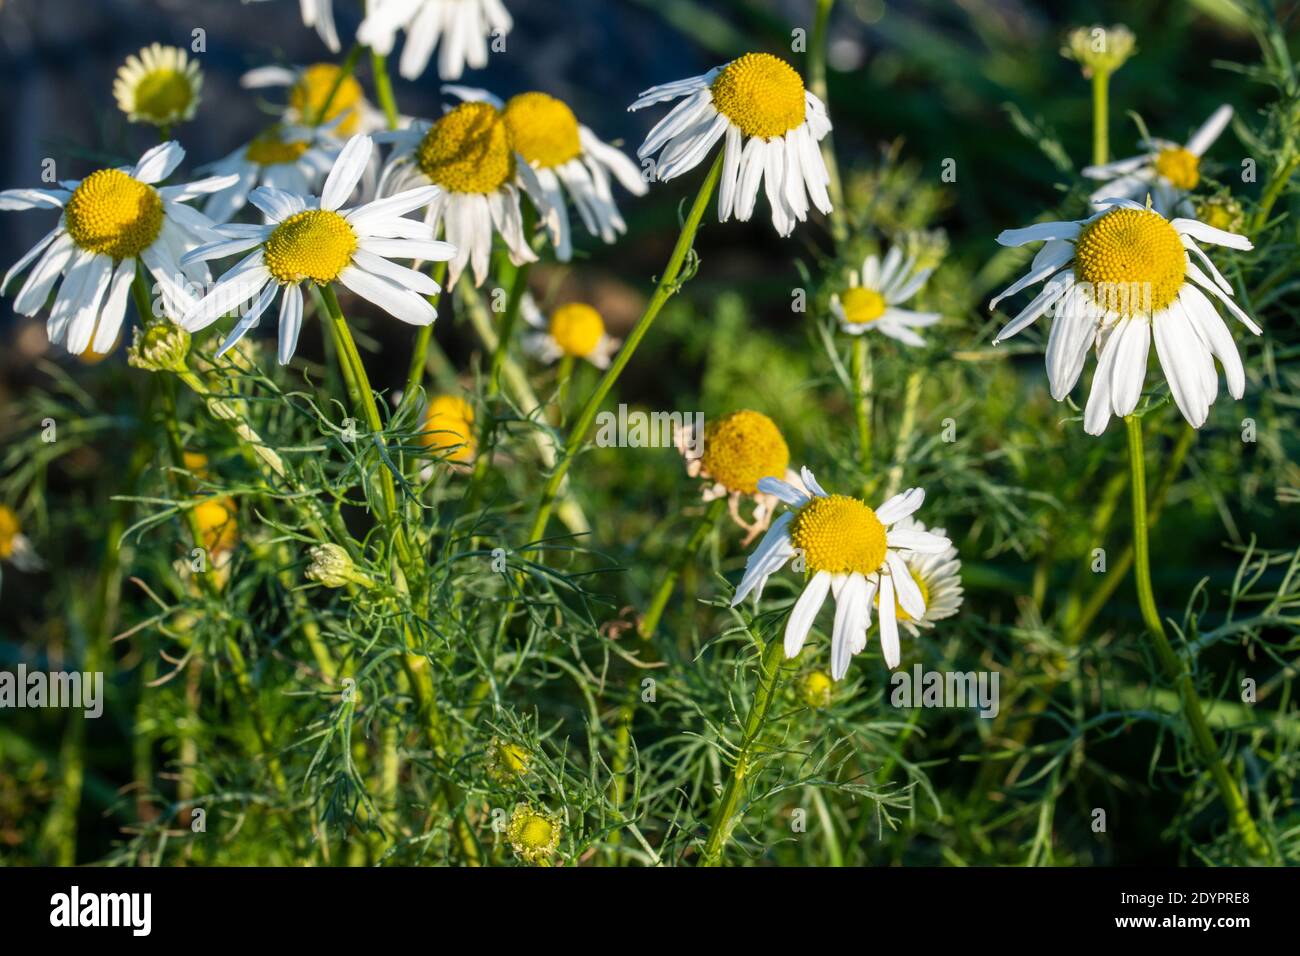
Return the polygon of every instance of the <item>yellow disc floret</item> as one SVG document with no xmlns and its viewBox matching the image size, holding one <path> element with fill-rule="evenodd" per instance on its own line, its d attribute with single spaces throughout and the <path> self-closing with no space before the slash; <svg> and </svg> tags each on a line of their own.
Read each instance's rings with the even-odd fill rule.
<svg viewBox="0 0 1300 956">
<path fill-rule="evenodd" d="M 350 262 L 357 245 L 356 233 L 343 217 L 333 211 L 312 209 L 301 212 L 281 221 L 264 244 L 263 260 L 268 270 L 282 284 L 296 283 L 308 279 L 322 286 L 334 281 Z"/>
<path fill-rule="evenodd" d="M 1187 256 L 1178 234 L 1166 219 L 1153 211 L 1130 208 L 1117 208 L 1100 217 L 1083 229 L 1076 243 L 1075 256 L 1075 276 L 1097 303 L 1124 316 L 1148 315 L 1166 308 L 1177 296 L 1185 279 Z"/>
<path fill-rule="evenodd" d="M 136 256 L 152 245 L 161 230 L 164 214 L 162 201 L 155 189 L 116 169 L 104 169 L 93 173 L 84 179 L 73 192 L 65 207 L 65 220 L 67 232 L 80 249 L 111 256 L 115 261 Z"/>
<path fill-rule="evenodd" d="M 590 356 L 600 343 L 605 331 L 602 317 L 596 309 L 584 303 L 570 303 L 557 308 L 550 319 L 549 331 L 552 338 L 564 354 L 579 358 Z"/>
<path fill-rule="evenodd" d="M 722 484 L 728 491 L 749 494 L 757 493 L 759 480 L 765 477 L 781 478 L 785 476 L 789 462 L 788 446 L 776 425 L 770 418 L 756 411 L 739 410 L 709 423 L 705 430 L 702 463 L 704 470 L 711 479 Z"/>
<path fill-rule="evenodd" d="M 561 824 L 558 817 L 521 804 L 512 814 L 506 834 L 513 849 L 520 857 L 529 862 L 538 863 L 551 855 L 558 846 L 561 834 Z"/>
<path fill-rule="evenodd" d="M 840 297 L 841 305 L 848 323 L 857 325 L 870 323 L 884 315 L 888 304 L 879 292 L 860 287 L 854 287 L 845 291 Z"/>
<path fill-rule="evenodd" d="M 17 541 L 21 534 L 21 526 L 15 513 L 8 506 L 0 504 L 0 559 L 7 560 L 11 558 L 14 552 Z"/>
<path fill-rule="evenodd" d="M 155 123 L 165 123 L 184 115 L 194 93 L 191 81 L 184 73 L 172 70 L 160 70 L 148 74 L 139 81 L 134 94 L 134 112 L 149 118 Z"/>
<path fill-rule="evenodd" d="M 364 95 L 360 83 L 349 73 L 339 80 L 340 67 L 330 63 L 318 63 L 304 69 L 289 94 L 289 104 L 302 122 L 318 125 L 343 117 L 334 129 L 339 136 L 347 137 L 357 132 L 361 121 L 360 106 Z M 321 111 L 328 100 L 329 106 L 322 117 Z"/>
<path fill-rule="evenodd" d="M 451 450 L 448 459 L 454 462 L 466 463 L 474 459 L 475 445 L 473 430 L 474 413 L 472 406 L 461 397 L 453 395 L 442 395 L 432 398 L 427 409 L 425 427 L 421 440 L 429 448 L 435 451 Z"/>
<path fill-rule="evenodd" d="M 264 166 L 278 165 L 297 162 L 311 145 L 305 141 L 292 141 L 283 139 L 281 130 L 273 128 L 261 134 L 250 143 L 245 152 L 245 160 Z"/>
<path fill-rule="evenodd" d="M 562 165 L 578 157 L 581 153 L 579 125 L 570 107 L 561 100 L 540 92 L 519 94 L 508 101 L 504 110 L 504 120 L 514 141 L 515 149 L 528 162 L 542 168 L 551 168 Z"/>
<path fill-rule="evenodd" d="M 805 90 L 801 77 L 789 64 L 777 57 L 763 53 L 743 55 L 726 66 L 713 81 L 711 89 L 714 107 L 747 136 L 769 139 L 780 137 L 804 123 L 806 109 Z"/>
<path fill-rule="evenodd" d="M 827 497 L 814 497 L 800 509 L 790 526 L 790 538 L 795 547 L 802 551 L 805 565 L 809 571 L 836 574 L 859 573 L 865 575 L 879 571 L 887 551 L 886 530 L 874 511 L 859 499 L 838 495 Z"/>
<path fill-rule="evenodd" d="M 512 179 L 515 173 L 515 155 L 508 130 L 500 112 L 491 104 L 483 102 L 465 102 L 453 109 L 433 124 L 416 149 L 415 159 L 421 171 L 434 183 L 452 192 L 486 194 L 495 192 Z"/>
<path fill-rule="evenodd" d="M 917 574 L 915 570 L 909 567 L 909 573 L 920 592 L 925 605 L 929 606 L 930 592 L 927 583 L 924 578 Z M 911 616 L 903 607 L 897 598 L 897 589 L 895 585 L 895 611 L 896 619 L 901 622 L 908 622 L 914 620 Z M 878 590 L 874 600 L 875 606 L 878 610 L 880 603 L 880 598 Z"/>
<path fill-rule="evenodd" d="M 1160 151 L 1155 160 L 1155 168 L 1157 173 L 1175 187 L 1182 190 L 1189 191 L 1195 188 L 1199 182 L 1199 157 L 1188 150 L 1180 147 L 1168 147 Z"/>
</svg>

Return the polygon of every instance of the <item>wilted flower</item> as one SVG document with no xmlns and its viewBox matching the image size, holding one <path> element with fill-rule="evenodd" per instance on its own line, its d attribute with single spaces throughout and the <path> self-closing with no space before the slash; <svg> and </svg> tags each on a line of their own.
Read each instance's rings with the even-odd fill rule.
<svg viewBox="0 0 1300 956">
<path fill-rule="evenodd" d="M 500 784 L 507 784 L 515 782 L 527 773 L 531 760 L 529 752 L 521 746 L 495 737 L 489 745 L 486 757 L 486 769 L 489 776 Z"/>
<path fill-rule="evenodd" d="M 366 587 L 372 587 L 374 583 L 369 577 L 356 568 L 346 549 L 332 541 L 312 546 L 309 550 L 310 563 L 305 573 L 307 578 L 329 588 L 341 588 L 351 583 Z"/>
<path fill-rule="evenodd" d="M 1098 25 L 1073 29 L 1068 36 L 1066 46 L 1061 52 L 1066 58 L 1075 60 L 1082 66 L 1085 77 L 1091 77 L 1094 72 L 1109 74 L 1120 68 L 1136 50 L 1134 34 L 1125 26 L 1118 24 L 1108 28 Z"/>
<path fill-rule="evenodd" d="M 151 372 L 172 371 L 183 371 L 186 367 L 186 359 L 190 346 L 190 334 L 183 329 L 168 322 L 163 322 L 144 330 L 137 327 L 134 331 L 134 341 L 128 352 L 128 365 Z"/>
<path fill-rule="evenodd" d="M 524 804 L 520 804 L 514 809 L 508 826 L 507 837 L 515 853 L 529 863 L 540 863 L 550 857 L 558 846 L 562 830 L 560 817 Z"/>
</svg>

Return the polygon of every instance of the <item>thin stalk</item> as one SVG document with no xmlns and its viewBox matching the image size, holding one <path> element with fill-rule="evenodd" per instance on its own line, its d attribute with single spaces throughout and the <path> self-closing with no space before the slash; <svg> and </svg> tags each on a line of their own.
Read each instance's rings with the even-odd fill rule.
<svg viewBox="0 0 1300 956">
<path fill-rule="evenodd" d="M 1190 674 L 1183 660 L 1171 646 L 1155 602 L 1151 581 L 1148 539 L 1145 469 L 1140 416 L 1130 415 L 1125 418 L 1131 471 L 1135 577 L 1140 609 L 1166 676 L 1179 692 L 1183 713 L 1202 762 L 1210 774 L 1228 811 L 1230 820 L 1250 855 L 1263 861 L 1272 861 L 1272 851 L 1259 832 L 1235 781 L 1228 773 L 1204 714 Z"/>
<path fill-rule="evenodd" d="M 395 130 L 399 123 L 399 116 L 387 67 L 387 57 L 372 50 L 371 55 L 373 78 L 377 96 L 385 117 L 388 130 Z"/>
<path fill-rule="evenodd" d="M 1296 153 L 1269 183 L 1261 197 L 1249 230 L 1252 235 L 1257 234 L 1267 223 L 1273 207 L 1298 167 L 1300 167 L 1300 153 Z"/>
<path fill-rule="evenodd" d="M 432 340 L 433 323 L 419 329 L 410 362 L 402 399 L 403 406 L 413 401 L 414 397 L 422 386 Z M 430 275 L 441 287 L 445 280 L 448 264 L 445 260 L 434 263 Z M 430 297 L 431 303 L 436 307 L 440 304 L 441 292 L 439 295 Z"/>
<path fill-rule="evenodd" d="M 747 718 L 742 739 L 732 770 L 715 811 L 699 865 L 708 867 L 720 865 L 725 847 L 739 819 L 737 809 L 744 786 L 754 768 L 757 745 L 776 695 L 784 659 L 784 649 L 782 640 L 774 637 L 764 649 L 754 699 Z"/>
<path fill-rule="evenodd" d="M 1093 133 L 1093 165 L 1107 164 L 1109 155 L 1108 138 L 1108 90 L 1110 78 L 1110 70 L 1094 70 L 1092 78 Z"/>
<path fill-rule="evenodd" d="M 716 524 L 727 505 L 726 497 L 719 497 L 713 501 L 701 516 L 691 536 L 680 550 L 663 576 L 645 614 L 638 623 L 638 632 L 643 639 L 652 637 L 685 566 L 692 559 Z"/>
<path fill-rule="evenodd" d="M 339 68 L 338 72 L 319 109 L 310 117 L 303 116 L 304 124 L 311 127 L 318 126 L 324 122 L 330 108 L 340 88 L 347 78 L 353 75 L 357 63 L 364 48 L 359 44 L 354 43 Z"/>
<path fill-rule="evenodd" d="M 869 494 L 873 483 L 872 472 L 872 368 L 868 342 L 864 333 L 853 337 L 851 356 L 851 373 L 855 416 L 858 434 L 859 463 L 862 474 L 863 494 Z"/>
<path fill-rule="evenodd" d="M 909 374 L 905 387 L 904 405 L 895 443 L 894 455 L 883 496 L 887 499 L 895 494 L 898 490 L 910 450 L 915 429 L 916 415 L 923 383 L 923 377 L 920 369 L 914 369 Z"/>
</svg>

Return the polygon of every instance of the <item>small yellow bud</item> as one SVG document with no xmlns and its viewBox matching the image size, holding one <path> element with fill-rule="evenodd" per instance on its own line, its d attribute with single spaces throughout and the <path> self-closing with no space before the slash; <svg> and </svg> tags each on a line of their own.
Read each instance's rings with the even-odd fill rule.
<svg viewBox="0 0 1300 956">
<path fill-rule="evenodd" d="M 831 705 L 833 682 L 829 675 L 822 671 L 818 670 L 810 672 L 803 677 L 799 684 L 800 695 L 807 706 L 813 709 L 823 709 Z"/>
</svg>

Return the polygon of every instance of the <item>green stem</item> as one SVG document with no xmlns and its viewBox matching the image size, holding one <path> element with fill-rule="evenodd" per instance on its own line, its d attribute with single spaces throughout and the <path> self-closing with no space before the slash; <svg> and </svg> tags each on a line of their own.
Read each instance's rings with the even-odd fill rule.
<svg viewBox="0 0 1300 956">
<path fill-rule="evenodd" d="M 872 430 L 871 426 L 872 412 L 872 370 L 868 342 L 864 333 L 853 337 L 851 356 L 851 371 L 855 416 L 858 434 L 859 458 L 864 493 L 869 494 L 873 482 L 872 473 Z"/>
<path fill-rule="evenodd" d="M 685 566 L 697 552 L 727 506 L 727 498 L 719 497 L 712 502 L 702 515 L 690 537 L 676 556 L 667 572 L 663 576 L 645 614 L 638 623 L 638 632 L 643 639 L 652 637 Z"/>
<path fill-rule="evenodd" d="M 364 417 L 374 440 L 382 451 L 387 445 L 383 432 L 383 425 L 364 364 L 332 286 L 326 284 L 321 291 L 330 320 L 329 328 L 338 350 L 338 356 L 353 404 Z M 381 459 L 378 470 L 384 507 L 383 518 L 391 524 L 394 543 L 403 568 L 412 568 L 413 558 L 399 512 L 394 477 L 386 462 Z"/>
<path fill-rule="evenodd" d="M 598 413 L 603 402 L 624 370 L 665 304 L 678 290 L 678 278 L 692 246 L 704 213 L 720 178 L 724 152 L 720 151 L 698 192 L 668 263 L 644 312 L 632 330 L 623 346 L 578 415 L 561 456 L 544 487 L 528 538 L 530 544 L 539 540 L 543 534 L 554 503 L 565 477 Z"/>
<path fill-rule="evenodd" d="M 395 130 L 399 123 L 399 116 L 387 67 L 387 57 L 372 50 L 371 55 L 373 78 L 377 97 L 384 112 L 388 130 Z"/>
<path fill-rule="evenodd" d="M 1269 183 L 1261 197 L 1249 230 L 1252 235 L 1257 234 L 1267 223 L 1273 207 L 1298 167 L 1300 167 L 1300 153 L 1297 153 Z"/>
<path fill-rule="evenodd" d="M 1179 692 L 1183 713 L 1202 762 L 1210 774 L 1228 811 L 1230 820 L 1250 855 L 1264 861 L 1272 861 L 1271 849 L 1259 833 L 1235 781 L 1228 773 L 1204 714 L 1191 676 L 1184 662 L 1170 644 L 1154 599 L 1150 571 L 1145 480 L 1145 469 L 1140 416 L 1130 415 L 1125 418 L 1127 431 L 1132 482 L 1132 499 L 1135 575 L 1140 609 L 1166 676 Z"/>
<path fill-rule="evenodd" d="M 898 491 L 911 447 L 915 428 L 916 414 L 923 382 L 921 369 L 914 369 L 909 374 L 905 388 L 904 406 L 895 443 L 894 455 L 883 496 L 886 500 Z"/>
<path fill-rule="evenodd" d="M 1093 137 L 1093 165 L 1107 164 L 1109 155 L 1108 138 L 1108 91 L 1110 76 L 1110 71 L 1096 69 L 1092 77 Z"/>
<path fill-rule="evenodd" d="M 413 401 L 416 394 L 422 386 L 432 340 L 433 323 L 419 328 L 408 371 L 402 399 L 403 406 Z M 435 262 L 430 275 L 441 287 L 444 283 L 448 265 L 446 261 Z M 440 303 L 441 294 L 429 298 L 431 302 L 436 308 Z"/>
<path fill-rule="evenodd" d="M 829 19 L 836 0 L 815 0 L 816 6 L 812 33 L 808 49 L 808 87 L 824 104 L 828 104 L 826 64 Z M 828 133 L 821 141 L 820 148 L 829 177 L 828 194 L 833 208 L 841 213 L 829 217 L 832 236 L 837 244 L 846 240 L 849 234 L 843 211 L 843 189 L 832 140 L 832 134 Z"/>
<path fill-rule="evenodd" d="M 739 819 L 737 809 L 744 786 L 754 766 L 757 744 L 775 698 L 784 659 L 784 650 L 782 640 L 774 637 L 764 649 L 754 700 L 746 720 L 743 736 L 732 770 L 715 811 L 699 865 L 708 867 L 720 865 L 725 847 Z"/>
</svg>

